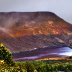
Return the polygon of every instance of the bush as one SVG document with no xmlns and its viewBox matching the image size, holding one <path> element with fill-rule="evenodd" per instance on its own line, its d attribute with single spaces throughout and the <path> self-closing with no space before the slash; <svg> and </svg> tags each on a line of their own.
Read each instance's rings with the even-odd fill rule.
<svg viewBox="0 0 72 72">
<path fill-rule="evenodd" d="M 0 60 L 4 60 L 5 63 L 9 65 L 14 65 L 13 59 L 11 54 L 9 50 L 3 45 L 0 44 Z"/>
</svg>

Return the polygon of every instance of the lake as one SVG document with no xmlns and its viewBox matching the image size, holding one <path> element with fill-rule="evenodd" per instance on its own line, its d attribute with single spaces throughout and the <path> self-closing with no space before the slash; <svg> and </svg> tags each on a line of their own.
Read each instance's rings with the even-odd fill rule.
<svg viewBox="0 0 72 72">
<path fill-rule="evenodd" d="M 72 49 L 68 47 L 63 47 L 61 48 L 53 48 L 45 50 L 41 52 L 39 50 L 39 54 L 31 55 L 32 56 L 28 55 L 30 56 L 26 56 L 22 57 L 24 56 L 20 57 L 14 59 L 17 60 L 31 60 L 40 58 L 44 57 L 57 56 L 72 56 Z M 35 50 L 35 52 L 36 52 L 36 51 Z M 30 52 L 30 54 L 31 54 L 31 53 Z"/>
</svg>

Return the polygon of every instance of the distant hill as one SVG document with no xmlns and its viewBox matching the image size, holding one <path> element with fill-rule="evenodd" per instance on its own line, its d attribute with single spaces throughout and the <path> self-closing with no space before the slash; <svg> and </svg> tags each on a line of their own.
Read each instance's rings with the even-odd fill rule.
<svg viewBox="0 0 72 72">
<path fill-rule="evenodd" d="M 12 52 L 24 51 L 28 51 L 34 49 L 43 48 L 47 47 L 48 48 L 53 48 L 55 46 L 60 47 L 64 46 L 62 47 L 66 46 L 65 47 L 67 46 L 72 47 L 72 25 L 68 23 L 59 17 L 55 14 L 51 12 L 4 12 L 0 13 L 0 42 L 3 42 L 11 51 Z"/>
</svg>

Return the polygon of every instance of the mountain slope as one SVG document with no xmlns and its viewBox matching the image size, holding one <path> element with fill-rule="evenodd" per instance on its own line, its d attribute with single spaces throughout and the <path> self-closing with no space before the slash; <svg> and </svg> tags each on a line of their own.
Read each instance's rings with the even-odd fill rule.
<svg viewBox="0 0 72 72">
<path fill-rule="evenodd" d="M 71 47 L 72 42 L 71 38 L 72 40 L 72 25 L 66 22 L 62 19 L 58 17 L 58 16 L 53 13 L 49 12 L 10 12 L 8 13 L 0 13 L 0 41 L 4 43 L 11 51 L 11 52 L 20 51 L 26 51 L 34 49 L 47 47 L 49 48 L 53 48 L 55 46 L 59 47 L 61 46 L 65 47 L 63 46 L 69 46 Z"/>
</svg>

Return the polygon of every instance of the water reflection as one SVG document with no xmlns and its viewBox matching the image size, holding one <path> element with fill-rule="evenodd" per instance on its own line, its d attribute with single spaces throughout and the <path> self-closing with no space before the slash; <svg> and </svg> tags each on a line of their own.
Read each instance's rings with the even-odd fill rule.
<svg viewBox="0 0 72 72">
<path fill-rule="evenodd" d="M 59 55 L 71 56 L 72 56 L 72 49 L 68 47 L 65 47 L 61 49 L 60 47 L 60 51 Z"/>
<path fill-rule="evenodd" d="M 32 59 L 30 60 L 39 58 L 43 57 L 54 56 L 52 55 L 57 56 L 72 56 L 72 49 L 68 47 L 63 47 L 61 48 L 55 48 L 49 49 L 43 52 L 38 54 L 37 56 L 37 54 L 35 55 L 27 56 L 19 58 L 15 58 L 15 60 L 28 60 Z"/>
</svg>

